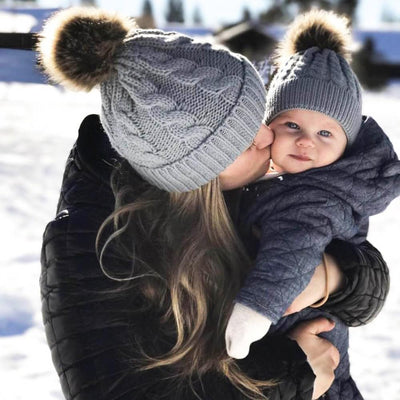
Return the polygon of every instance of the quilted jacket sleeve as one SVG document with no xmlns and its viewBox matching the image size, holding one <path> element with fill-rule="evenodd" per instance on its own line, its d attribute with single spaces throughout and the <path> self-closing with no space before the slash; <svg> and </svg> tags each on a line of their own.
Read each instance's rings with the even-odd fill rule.
<svg viewBox="0 0 400 400">
<path fill-rule="evenodd" d="M 257 218 L 253 225 L 260 229 L 261 233 L 258 250 L 254 266 L 235 300 L 259 312 L 267 317 L 274 323 L 278 321 L 292 302 L 305 288 L 309 282 L 316 266 L 321 263 L 323 251 L 333 238 L 339 234 L 346 239 L 352 238 L 357 232 L 357 225 L 351 207 L 331 193 L 315 187 L 288 186 L 287 190 L 283 184 L 277 189 L 282 189 L 274 196 L 270 195 L 271 189 L 258 202 Z"/>
<path fill-rule="evenodd" d="M 187 385 L 179 395 L 173 382 L 166 381 L 162 369 L 140 372 L 134 369 L 130 357 L 133 344 L 132 331 L 139 332 L 143 339 L 158 346 L 157 330 L 153 328 L 152 316 L 131 312 L 135 305 L 124 293 L 128 293 L 128 288 L 117 282 L 108 279 L 102 274 L 95 252 L 95 238 L 100 225 L 113 209 L 113 196 L 108 183 L 112 157 L 99 151 L 96 144 L 101 134 L 97 116 L 90 116 L 83 124 L 89 132 L 82 132 L 67 161 L 56 218 L 47 225 L 43 240 L 41 282 L 42 312 L 46 335 L 65 398 L 69 400 L 193 400 L 198 399 Z M 272 400 L 310 400 L 314 377 L 303 353 L 296 343 L 285 337 L 279 337 L 277 342 L 263 342 L 251 353 L 249 365 L 245 366 L 254 377 L 279 378 L 279 385 L 267 392 Z M 243 395 L 218 374 L 205 375 L 202 383 L 194 382 L 193 387 L 207 399 L 245 400 Z M 85 149 L 85 161 L 81 155 Z"/>
<path fill-rule="evenodd" d="M 126 309 L 122 301 L 105 293 L 116 288 L 114 283 L 103 278 L 98 265 L 94 247 L 97 230 L 109 211 L 109 207 L 103 205 L 109 195 L 107 188 L 81 167 L 75 147 L 72 151 L 67 163 L 59 204 L 57 217 L 47 225 L 44 235 L 41 260 L 42 266 L 41 281 L 42 313 L 47 339 L 61 384 L 66 399 L 82 400 L 97 399 L 131 399 L 130 384 L 126 375 L 125 367 L 118 357 L 126 351 L 128 345 L 127 322 L 123 317 L 123 312 L 118 313 L 114 311 Z M 120 386 L 116 391 L 114 383 L 119 380 Z M 104 203 L 98 202 L 99 198 L 105 199 Z"/>
<path fill-rule="evenodd" d="M 328 301 L 322 308 L 339 317 L 346 325 L 355 327 L 366 324 L 373 320 L 380 312 L 385 302 L 390 286 L 390 277 L 388 267 L 381 254 L 374 246 L 367 241 L 357 245 L 339 240 L 335 240 L 327 247 L 326 251 L 332 255 L 339 264 L 346 278 L 346 283 L 341 291 L 331 296 Z"/>
<path fill-rule="evenodd" d="M 385 302 L 390 286 L 390 278 L 388 266 L 381 254 L 368 240 L 358 244 L 353 244 L 340 240 L 333 240 L 325 250 L 335 258 L 344 274 L 346 282 L 342 290 L 330 296 L 328 301 L 322 308 L 336 315 L 348 326 L 357 326 L 369 323 L 379 314 Z M 252 204 L 255 200 L 259 191 L 256 184 L 246 190 L 236 190 L 225 192 L 225 199 L 233 221 L 252 256 L 257 255 L 258 242 L 252 233 L 251 226 L 239 225 L 240 203 L 247 202 Z"/>
</svg>

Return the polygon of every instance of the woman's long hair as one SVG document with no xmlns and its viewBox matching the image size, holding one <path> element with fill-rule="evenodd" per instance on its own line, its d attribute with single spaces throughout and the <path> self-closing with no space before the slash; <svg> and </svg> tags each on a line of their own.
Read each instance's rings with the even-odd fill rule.
<svg viewBox="0 0 400 400">
<path fill-rule="evenodd" d="M 174 376 L 190 382 L 192 377 L 200 377 L 210 371 L 218 371 L 228 378 L 232 384 L 250 398 L 258 399 L 265 398 L 262 394 L 262 388 L 273 385 L 270 381 L 257 381 L 246 376 L 225 352 L 225 330 L 235 297 L 250 265 L 250 261 L 233 226 L 217 179 L 193 191 L 182 193 L 170 193 L 160 190 L 140 179 L 126 162 L 113 172 L 112 185 L 116 201 L 115 210 L 103 223 L 97 236 L 96 246 L 103 271 L 111 278 L 107 257 L 108 249 L 113 248 L 114 260 L 131 260 L 130 276 L 118 277 L 114 274 L 113 279 L 126 280 L 145 301 L 141 312 L 159 316 L 158 327 L 164 336 L 171 339 L 169 348 L 161 354 L 155 354 L 154 350 L 142 347 L 141 360 L 134 360 L 143 370 L 167 366 Z"/>
</svg>

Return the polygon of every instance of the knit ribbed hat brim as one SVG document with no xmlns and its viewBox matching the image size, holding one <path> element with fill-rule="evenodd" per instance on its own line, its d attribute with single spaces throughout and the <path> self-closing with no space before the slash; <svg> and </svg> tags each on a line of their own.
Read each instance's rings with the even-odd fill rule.
<svg viewBox="0 0 400 400">
<path fill-rule="evenodd" d="M 350 92 L 347 87 L 341 87 L 330 81 L 326 80 L 306 78 L 283 81 L 271 94 L 270 92 L 267 98 L 266 109 L 266 122 L 269 123 L 280 113 L 293 109 L 302 109 L 320 112 L 336 120 L 342 127 L 348 139 L 348 145 L 352 144 L 361 126 L 362 120 L 361 103 L 354 98 L 354 93 Z"/>
</svg>

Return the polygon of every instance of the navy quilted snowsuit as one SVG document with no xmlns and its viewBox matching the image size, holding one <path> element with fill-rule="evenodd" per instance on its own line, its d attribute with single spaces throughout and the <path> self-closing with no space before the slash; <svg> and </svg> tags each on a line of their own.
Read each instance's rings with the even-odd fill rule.
<svg viewBox="0 0 400 400">
<path fill-rule="evenodd" d="M 327 245 L 335 238 L 358 244 L 365 240 L 368 227 L 368 217 L 383 211 L 393 199 L 400 195 L 400 163 L 387 136 L 372 118 L 368 118 L 363 123 L 356 141 L 341 159 L 328 166 L 310 170 L 297 174 L 289 174 L 270 180 L 257 182 L 247 187 L 243 195 L 240 213 L 240 224 L 242 232 L 259 232 L 259 243 L 247 243 L 247 248 L 252 248 L 255 264 L 236 300 L 268 317 L 273 323 L 270 333 L 280 333 L 285 332 L 300 320 L 308 319 L 327 314 L 315 309 L 307 309 L 297 314 L 285 318 L 281 318 L 288 307 L 307 285 L 317 265 L 321 263 L 322 255 Z M 329 399 L 344 399 L 349 400 L 362 398 L 349 375 L 348 344 L 348 328 L 336 318 L 336 327 L 332 332 L 326 335 L 338 348 L 341 354 L 341 361 L 336 373 L 336 380 L 328 393 Z"/>
</svg>

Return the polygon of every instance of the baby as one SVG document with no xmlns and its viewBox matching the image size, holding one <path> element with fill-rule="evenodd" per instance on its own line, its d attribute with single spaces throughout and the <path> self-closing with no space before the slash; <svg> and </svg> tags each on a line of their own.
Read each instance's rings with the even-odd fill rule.
<svg viewBox="0 0 400 400">
<path fill-rule="evenodd" d="M 267 93 L 266 120 L 276 137 L 271 147 L 271 167 L 263 182 L 259 181 L 247 187 L 245 200 L 240 211 L 242 231 L 259 232 L 259 240 L 254 265 L 237 297 L 226 331 L 227 354 L 235 358 L 244 358 L 248 353 L 250 344 L 264 336 L 273 323 L 270 333 L 286 331 L 300 320 L 325 315 L 319 309 L 309 309 L 282 319 L 287 308 L 306 287 L 317 266 L 323 262 L 323 254 L 327 245 L 335 238 L 358 244 L 365 240 L 368 227 L 368 217 L 383 211 L 394 198 L 400 195 L 400 164 L 388 138 L 371 118 L 363 119 L 361 112 L 361 87 L 346 58 L 350 35 L 345 19 L 324 11 L 312 11 L 296 19 L 282 43 L 280 61 Z M 339 348 L 341 359 L 334 383 L 328 393 L 330 399 L 362 399 L 349 373 L 348 346 L 348 329 L 338 319 L 329 339 Z"/>
</svg>

